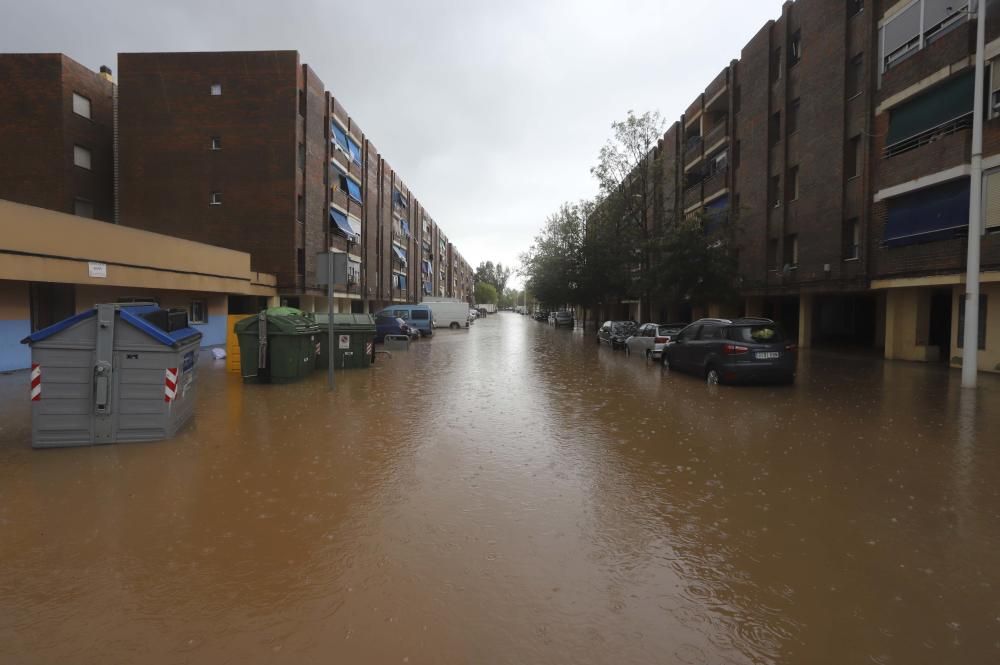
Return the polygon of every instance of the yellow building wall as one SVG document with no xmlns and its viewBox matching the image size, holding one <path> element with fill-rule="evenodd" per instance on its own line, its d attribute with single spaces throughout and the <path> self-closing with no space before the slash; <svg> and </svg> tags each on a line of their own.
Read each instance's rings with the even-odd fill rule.
<svg viewBox="0 0 1000 665">
<path fill-rule="evenodd" d="M 933 361 L 940 357 L 941 351 L 935 346 L 929 346 L 927 338 L 929 331 L 930 299 L 930 289 L 898 288 L 888 290 L 886 295 L 885 340 L 884 358 L 917 361 Z"/>
<path fill-rule="evenodd" d="M 977 352 L 977 366 L 980 371 L 1000 372 L 1000 283 L 986 283 L 981 285 L 981 294 L 986 296 L 986 332 L 985 349 Z M 950 364 L 954 367 L 961 367 L 964 350 L 958 347 L 960 340 L 958 332 L 959 310 L 959 301 L 965 297 L 964 286 L 955 286 L 953 292 L 952 329 L 952 347 L 949 354 Z"/>
</svg>

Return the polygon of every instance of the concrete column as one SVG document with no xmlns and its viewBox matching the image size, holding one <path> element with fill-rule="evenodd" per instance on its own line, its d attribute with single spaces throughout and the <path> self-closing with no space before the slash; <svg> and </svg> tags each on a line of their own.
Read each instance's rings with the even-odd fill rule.
<svg viewBox="0 0 1000 665">
<path fill-rule="evenodd" d="M 812 336 L 813 304 L 813 295 L 800 294 L 799 311 L 799 333 L 798 346 L 803 349 L 810 348 Z"/>
<path fill-rule="evenodd" d="M 897 353 L 896 344 L 897 341 L 895 332 L 899 315 L 901 292 L 897 289 L 889 289 L 885 295 L 884 352 L 884 359 L 894 359 Z"/>
</svg>

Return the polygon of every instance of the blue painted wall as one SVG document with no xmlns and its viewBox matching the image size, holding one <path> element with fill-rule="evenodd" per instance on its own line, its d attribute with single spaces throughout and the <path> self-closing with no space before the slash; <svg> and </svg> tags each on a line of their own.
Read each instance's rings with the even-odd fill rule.
<svg viewBox="0 0 1000 665">
<path fill-rule="evenodd" d="M 191 324 L 191 327 L 201 332 L 203 336 L 201 343 L 202 347 L 221 345 L 225 345 L 227 329 L 226 330 L 227 315 L 213 315 L 209 314 L 208 322 L 204 324 Z"/>
<path fill-rule="evenodd" d="M 30 368 L 30 347 L 21 344 L 20 340 L 26 337 L 31 333 L 29 320 L 0 320 L 0 371 L 5 371 Z"/>
</svg>

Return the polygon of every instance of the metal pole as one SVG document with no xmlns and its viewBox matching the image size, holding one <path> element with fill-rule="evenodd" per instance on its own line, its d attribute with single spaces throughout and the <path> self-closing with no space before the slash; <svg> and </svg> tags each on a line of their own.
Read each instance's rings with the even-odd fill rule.
<svg viewBox="0 0 1000 665">
<path fill-rule="evenodd" d="M 961 384 L 963 388 L 975 388 L 977 384 L 980 278 L 980 250 L 982 230 L 982 169 L 984 60 L 986 4 L 985 0 L 978 0 L 976 16 L 977 27 L 973 127 L 971 154 L 970 199 L 967 250 L 967 264 L 963 345 L 962 379 Z"/>
<path fill-rule="evenodd" d="M 328 270 L 327 278 L 328 324 L 328 389 L 332 392 L 335 388 L 335 377 L 334 372 L 335 354 L 333 320 L 333 312 L 334 298 L 333 294 L 334 268 L 334 256 L 332 250 L 328 250 L 327 270 Z"/>
</svg>

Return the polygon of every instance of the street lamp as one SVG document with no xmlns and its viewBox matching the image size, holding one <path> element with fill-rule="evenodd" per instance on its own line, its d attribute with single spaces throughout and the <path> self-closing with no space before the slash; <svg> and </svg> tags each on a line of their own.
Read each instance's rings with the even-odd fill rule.
<svg viewBox="0 0 1000 665">
<path fill-rule="evenodd" d="M 977 30 L 975 64 L 975 78 L 972 143 L 971 150 L 970 197 L 967 252 L 967 269 L 965 295 L 962 374 L 961 384 L 963 388 L 975 388 L 977 384 L 978 360 L 978 348 L 981 238 L 982 232 L 982 179 L 983 101 L 986 0 L 978 0 L 976 11 Z"/>
</svg>

